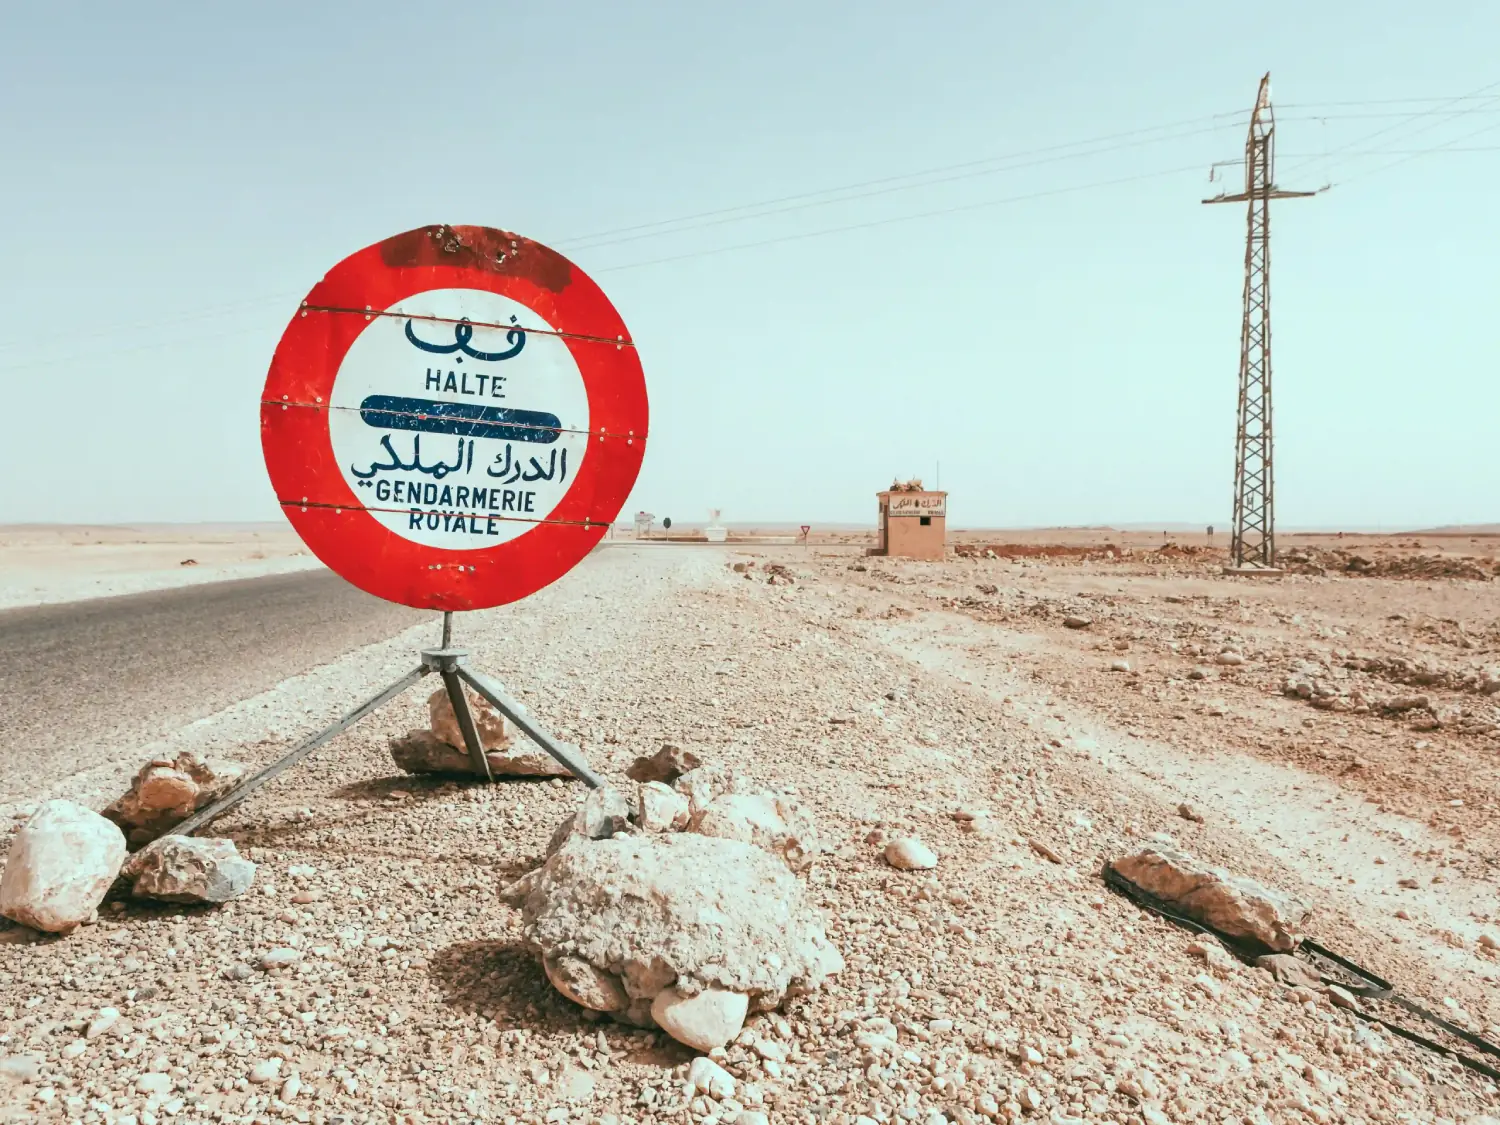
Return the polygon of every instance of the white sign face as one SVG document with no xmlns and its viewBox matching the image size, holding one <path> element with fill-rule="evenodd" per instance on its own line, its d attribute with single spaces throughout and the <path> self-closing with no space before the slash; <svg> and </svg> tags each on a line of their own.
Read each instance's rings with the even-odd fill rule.
<svg viewBox="0 0 1500 1125">
<path fill-rule="evenodd" d="M 916 493 L 891 493 L 888 499 L 888 515 L 893 516 L 913 516 L 946 517 L 946 495 L 940 495 Z"/>
<path fill-rule="evenodd" d="M 406 298 L 370 321 L 341 363 L 331 394 L 329 424 L 333 451 L 346 480 L 378 521 L 402 537 L 429 546 L 459 550 L 487 548 L 518 537 L 549 516 L 576 477 L 588 448 L 588 400 L 582 377 L 565 342 L 538 314 L 510 298 L 481 290 L 439 288 Z"/>
</svg>

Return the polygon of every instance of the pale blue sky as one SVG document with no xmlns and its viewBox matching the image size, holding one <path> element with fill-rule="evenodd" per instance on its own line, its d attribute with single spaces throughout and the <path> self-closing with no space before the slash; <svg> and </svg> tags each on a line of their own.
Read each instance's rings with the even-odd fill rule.
<svg viewBox="0 0 1500 1125">
<path fill-rule="evenodd" d="M 1228 523 L 1244 224 L 1240 207 L 1202 207 L 1210 162 L 1237 157 L 1257 79 L 1269 68 L 1280 116 L 1280 178 L 1287 187 L 1337 186 L 1324 196 L 1279 205 L 1273 217 L 1279 516 L 1282 525 L 1422 525 L 1500 519 L 1500 367 L 1496 361 L 1500 99 L 1440 100 L 1500 88 L 1500 3 L 1268 2 L 1257 8 L 1178 2 L 684 4 L 142 3 L 9 5 L 0 27 L 0 381 L 7 409 L 0 521 L 262 520 L 276 515 L 259 450 L 257 399 L 273 347 L 300 296 L 342 256 L 391 234 L 432 222 L 507 226 L 565 250 L 606 288 L 639 342 L 654 415 L 645 468 L 631 505 L 689 522 L 720 506 L 728 520 L 871 521 L 874 492 L 896 475 L 941 475 L 958 525 L 1068 524 L 1170 520 Z M 1025 152 L 1032 156 L 941 173 L 948 182 L 627 241 L 581 236 Z M 790 238 L 948 208 L 949 215 Z"/>
</svg>

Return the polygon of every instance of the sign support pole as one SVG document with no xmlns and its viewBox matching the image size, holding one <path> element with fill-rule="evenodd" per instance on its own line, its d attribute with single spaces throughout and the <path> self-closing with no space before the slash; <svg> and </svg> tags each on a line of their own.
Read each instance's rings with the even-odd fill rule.
<svg viewBox="0 0 1500 1125">
<path fill-rule="evenodd" d="M 224 797 L 172 828 L 171 835 L 190 835 L 242 804 L 253 793 L 434 671 L 443 680 L 476 775 L 491 784 L 494 780 L 464 688 L 465 683 L 494 706 L 523 733 L 591 790 L 606 784 L 575 749 L 560 743 L 540 727 L 497 682 L 467 667 L 467 650 L 452 648 L 452 612 L 443 613 L 443 648 L 422 650 L 420 665 L 326 728 L 296 746 L 292 751 L 249 777 Z"/>
</svg>

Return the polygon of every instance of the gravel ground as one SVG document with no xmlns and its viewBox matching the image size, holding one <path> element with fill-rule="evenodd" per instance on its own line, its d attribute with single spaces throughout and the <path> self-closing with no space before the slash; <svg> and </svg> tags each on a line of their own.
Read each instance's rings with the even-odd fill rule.
<svg viewBox="0 0 1500 1125">
<path fill-rule="evenodd" d="M 1317 908 L 1318 934 L 1436 1007 L 1447 997 L 1482 1028 L 1486 980 L 1432 967 L 1420 949 L 1371 929 L 1354 891 L 1337 896 L 1237 824 L 1210 792 L 1201 799 L 1203 824 L 1182 819 L 1173 782 L 1063 740 L 1049 724 L 1085 716 L 1041 682 L 1022 700 L 932 651 L 935 640 L 972 625 L 894 579 L 875 589 L 870 569 L 898 578 L 951 573 L 786 554 L 794 585 L 735 574 L 721 550 L 616 547 L 524 606 L 462 618 L 459 639 L 558 735 L 580 745 L 598 770 L 618 780 L 633 758 L 669 740 L 795 793 L 816 809 L 833 850 L 808 876 L 849 965 L 831 988 L 763 1018 L 720 1060 L 736 1079 L 732 1096 L 685 1093 L 689 1052 L 660 1036 L 595 1021 L 551 991 L 495 888 L 536 865 L 552 831 L 582 796 L 578 784 L 522 782 L 483 787 L 392 776 L 385 740 L 425 721 L 420 689 L 336 742 L 221 825 L 261 867 L 251 896 L 214 911 L 128 905 L 66 939 L 39 941 L 14 928 L 0 937 L 0 1089 L 13 1120 L 319 1122 L 807 1122 L 822 1125 L 1003 1121 L 1488 1123 L 1499 1110 L 1493 1085 L 1264 973 L 1229 962 L 1106 891 L 1096 875 L 1101 862 L 1164 830 L 1201 855 L 1302 895 Z M 366 648 L 181 732 L 169 742 L 259 761 L 408 667 L 426 629 Z M 935 871 L 896 872 L 880 860 L 884 839 L 914 833 L 941 855 Z M 55 780 L 53 791 L 112 797 L 133 760 L 114 774 Z M 995 624 L 971 644 L 1020 644 L 1030 629 Z M 1091 719 L 1110 737 L 1129 737 L 1102 712 Z M 925 619 L 921 637 L 896 628 Z"/>
</svg>

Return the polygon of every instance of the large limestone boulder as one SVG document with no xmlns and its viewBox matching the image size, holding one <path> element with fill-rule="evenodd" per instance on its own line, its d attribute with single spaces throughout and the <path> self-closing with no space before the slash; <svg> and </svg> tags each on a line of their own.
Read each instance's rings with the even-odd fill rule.
<svg viewBox="0 0 1500 1125">
<path fill-rule="evenodd" d="M 459 735 L 457 745 L 445 741 L 432 730 L 417 729 L 390 741 L 390 752 L 395 765 L 406 773 L 475 776 L 476 772 Z M 565 767 L 527 739 L 485 752 L 492 774 L 497 777 L 570 777 Z"/>
<path fill-rule="evenodd" d="M 59 934 L 67 933 L 91 919 L 119 872 L 127 854 L 126 838 L 118 826 L 99 814 L 67 800 L 54 800 L 44 803 L 15 836 L 0 881 L 0 914 L 34 929 Z"/>
<path fill-rule="evenodd" d="M 201 759 L 191 752 L 184 751 L 171 758 L 164 757 L 152 759 L 139 770 L 128 791 L 104 810 L 103 815 L 124 830 L 131 849 L 144 846 L 232 790 L 245 777 L 245 767 L 239 763 Z"/>
<path fill-rule="evenodd" d="M 743 841 L 693 834 L 617 834 L 598 840 L 572 833 L 544 865 L 502 893 L 521 907 L 525 938 L 541 954 L 549 981 L 572 1001 L 640 1027 L 659 1026 L 695 1049 L 707 1051 L 727 1043 L 738 1033 L 748 1012 L 771 1010 L 788 996 L 812 990 L 843 968 L 843 958 L 826 938 L 823 916 L 805 897 L 802 884 L 777 857 Z"/>
<path fill-rule="evenodd" d="M 1166 847 L 1151 847 L 1112 862 L 1111 867 L 1118 874 L 1187 917 L 1228 936 L 1255 940 L 1277 952 L 1291 952 L 1300 940 L 1298 932 L 1309 911 L 1295 899 L 1273 892 L 1254 882 L 1208 866 L 1189 856 Z"/>
<path fill-rule="evenodd" d="M 221 903 L 245 894 L 253 881 L 256 865 L 239 854 L 233 841 L 226 839 L 203 839 L 169 834 L 134 855 L 121 872 L 132 881 L 132 893 L 135 897 L 182 903 Z"/>
<path fill-rule="evenodd" d="M 481 744 L 487 750 L 504 750 L 514 742 L 515 733 L 508 720 L 485 699 L 465 685 L 464 690 Z M 465 743 L 446 688 L 441 686 L 429 696 L 428 705 L 432 733 L 440 740 L 456 747 L 464 747 Z"/>
</svg>

